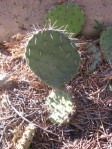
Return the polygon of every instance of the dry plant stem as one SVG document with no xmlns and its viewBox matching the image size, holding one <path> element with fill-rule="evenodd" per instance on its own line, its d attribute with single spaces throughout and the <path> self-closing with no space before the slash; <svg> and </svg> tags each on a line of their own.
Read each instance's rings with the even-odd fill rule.
<svg viewBox="0 0 112 149">
<path fill-rule="evenodd" d="M 16 148 L 19 149 L 25 149 L 23 148 L 28 149 L 29 149 L 29 147 L 32 141 L 35 134 L 35 130 L 36 128 L 34 124 L 29 124 L 26 128 L 24 133 L 23 134 L 21 138 L 16 145 Z"/>
<path fill-rule="evenodd" d="M 38 128 L 46 132 L 47 133 L 51 134 L 52 135 L 59 136 L 57 134 L 50 131 L 46 129 L 45 129 L 42 127 L 38 125 L 33 123 L 20 114 L 21 113 L 17 111 L 15 107 L 13 107 L 8 97 L 7 98 L 8 103 L 11 107 L 16 113 L 18 115 L 25 121 L 30 124 L 31 122 L 33 124 Z"/>
<path fill-rule="evenodd" d="M 7 123 L 7 124 L 4 128 L 1 136 L 0 141 L 1 142 L 4 136 L 6 130 L 9 124 L 10 125 L 13 121 L 14 123 L 15 119 L 12 119 L 11 121 Z"/>
</svg>

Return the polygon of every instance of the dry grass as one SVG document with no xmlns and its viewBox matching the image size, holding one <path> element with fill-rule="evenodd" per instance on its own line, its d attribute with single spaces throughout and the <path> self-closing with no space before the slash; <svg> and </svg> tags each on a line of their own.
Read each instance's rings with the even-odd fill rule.
<svg viewBox="0 0 112 149">
<path fill-rule="evenodd" d="M 70 83 L 65 86 L 65 88 L 71 95 L 73 99 L 77 106 L 77 110 L 76 114 L 72 116 L 70 122 L 62 126 L 58 126 L 54 125 L 49 122 L 47 113 L 46 109 L 44 105 L 45 98 L 49 93 L 51 89 L 46 86 L 40 81 L 36 77 L 29 69 L 26 65 L 24 58 L 24 49 L 20 48 L 20 43 L 24 36 L 17 34 L 10 42 L 6 43 L 0 45 L 0 72 L 6 73 L 9 77 L 7 85 L 0 89 L 0 143 L 1 149 L 14 149 L 15 144 L 21 136 L 23 132 L 25 127 L 29 122 L 34 122 L 37 126 L 36 133 L 34 137 L 33 141 L 30 147 L 32 149 L 96 149 L 112 149 L 112 91 L 110 91 L 108 86 L 111 81 L 112 77 L 112 68 L 111 64 L 106 62 L 103 59 L 102 61 L 95 71 L 91 75 L 88 71 L 88 67 L 91 60 L 90 56 L 87 51 L 85 46 L 82 43 L 79 47 L 79 51 L 81 55 L 81 65 L 79 73 Z"/>
</svg>

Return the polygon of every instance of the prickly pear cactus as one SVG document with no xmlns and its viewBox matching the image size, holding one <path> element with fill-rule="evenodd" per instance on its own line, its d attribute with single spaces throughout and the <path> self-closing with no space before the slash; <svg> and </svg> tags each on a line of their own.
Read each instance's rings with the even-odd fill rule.
<svg viewBox="0 0 112 149">
<path fill-rule="evenodd" d="M 105 57 L 108 62 L 108 60 L 112 61 L 112 27 L 109 28 L 102 32 L 100 39 L 100 45 Z"/>
<path fill-rule="evenodd" d="M 52 122 L 56 124 L 61 124 L 69 121 L 69 115 L 73 113 L 75 111 L 75 107 L 72 102 L 71 99 L 70 95 L 66 92 L 61 90 L 55 90 L 57 91 L 52 91 L 48 97 L 47 96 L 46 104 L 48 107 L 49 114 L 49 118 L 51 121 Z"/>
<path fill-rule="evenodd" d="M 68 3 L 70 4 L 64 3 L 65 4 L 58 5 L 55 7 L 54 7 L 50 10 L 49 11 L 47 16 L 45 20 L 45 24 L 47 24 L 48 26 L 49 22 L 52 24 L 54 24 L 55 22 L 55 24 L 58 28 L 63 27 L 65 28 L 66 26 L 66 30 L 70 33 L 74 33 L 75 36 L 81 31 L 83 26 L 84 26 L 85 21 L 85 17 L 84 13 L 81 9 L 80 6 L 76 5 L 78 4 Z"/>
<path fill-rule="evenodd" d="M 68 38 L 65 34 L 55 30 L 45 30 L 41 31 L 37 32 L 39 33 L 34 34 L 28 42 L 26 49 L 26 57 L 29 65 L 32 71 L 44 82 L 48 85 L 53 88 L 57 88 L 64 85 L 66 83 L 72 79 L 77 72 L 79 67 L 80 59 L 78 52 L 77 52 L 75 44 L 69 39 Z"/>
</svg>

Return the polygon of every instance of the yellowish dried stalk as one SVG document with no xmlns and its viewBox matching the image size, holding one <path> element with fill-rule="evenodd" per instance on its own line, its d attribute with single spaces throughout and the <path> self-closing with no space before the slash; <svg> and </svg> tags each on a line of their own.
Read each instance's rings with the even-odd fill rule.
<svg viewBox="0 0 112 149">
<path fill-rule="evenodd" d="M 35 125 L 31 123 L 32 124 L 30 124 L 26 127 L 25 131 L 22 136 L 20 140 L 18 141 L 16 145 L 16 149 L 29 149 L 29 147 L 32 141 L 33 137 L 35 133 L 35 129 L 36 129 Z"/>
</svg>

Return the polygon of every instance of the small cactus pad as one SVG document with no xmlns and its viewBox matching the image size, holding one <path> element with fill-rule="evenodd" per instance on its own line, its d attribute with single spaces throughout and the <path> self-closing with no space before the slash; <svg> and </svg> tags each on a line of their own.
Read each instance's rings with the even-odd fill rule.
<svg viewBox="0 0 112 149">
<path fill-rule="evenodd" d="M 69 115 L 73 114 L 74 111 L 75 113 L 74 109 L 75 111 L 75 106 L 73 104 L 70 96 L 67 92 L 60 90 L 55 90 L 57 91 L 52 91 L 48 97 L 47 96 L 46 104 L 48 108 L 49 114 L 49 119 L 50 119 L 52 123 L 59 124 L 66 123 L 64 122 L 69 122 Z"/>
<path fill-rule="evenodd" d="M 80 61 L 80 58 L 75 45 L 65 34 L 58 31 L 52 30 L 42 30 L 44 31 L 39 31 L 38 33 L 33 35 L 29 41 L 27 46 L 26 49 L 26 57 L 28 61 L 28 63 L 32 71 L 44 82 L 48 85 L 54 88 L 57 88 L 64 85 L 73 78 L 76 74 L 78 70 Z"/>
<path fill-rule="evenodd" d="M 100 39 L 100 45 L 106 59 L 107 60 L 111 60 L 112 62 L 112 27 L 107 28 L 105 31 L 102 32 Z"/>
<path fill-rule="evenodd" d="M 51 24 L 54 24 L 55 22 L 56 27 L 60 28 L 60 27 L 64 26 L 62 27 L 66 27 L 67 32 L 70 33 L 74 33 L 75 36 L 79 33 L 84 25 L 85 21 L 85 16 L 83 12 L 80 7 L 76 4 L 70 3 L 69 4 L 65 3 L 64 4 L 58 5 L 55 7 L 54 7 L 50 10 L 49 11 L 45 21 L 45 24 L 48 25 L 50 21 Z"/>
</svg>

